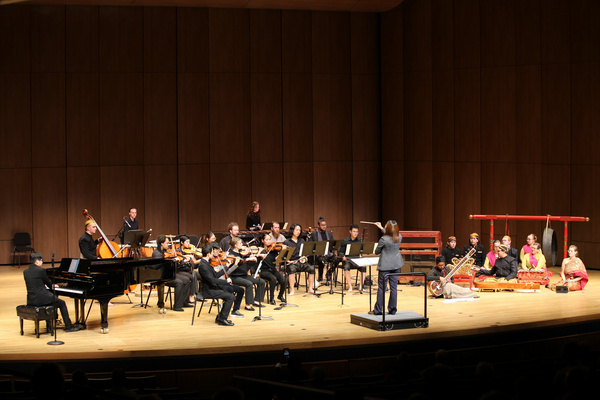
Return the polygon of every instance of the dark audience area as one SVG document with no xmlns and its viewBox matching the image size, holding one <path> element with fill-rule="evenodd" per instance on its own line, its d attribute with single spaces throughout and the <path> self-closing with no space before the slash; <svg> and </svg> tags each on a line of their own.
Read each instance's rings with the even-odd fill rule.
<svg viewBox="0 0 600 400">
<path fill-rule="evenodd" d="M 168 371 L 126 371 L 120 367 L 103 374 L 96 373 L 89 374 L 81 368 L 66 374 L 62 365 L 52 362 L 35 365 L 29 376 L 0 374 L 0 398 L 9 400 L 14 399 L 187 399 L 225 399 L 229 400 L 246 399 L 266 400 L 277 399 L 372 399 L 438 399 L 442 396 L 454 395 L 475 400 L 548 398 L 561 400 L 591 398 L 594 377 L 599 373 L 598 355 L 586 341 L 572 341 L 565 344 L 562 349 L 551 349 L 543 356 L 515 357 L 515 361 L 498 361 L 473 358 L 476 349 L 470 352 L 438 350 L 434 353 L 410 354 L 404 351 L 394 357 L 380 357 L 348 363 L 349 368 L 340 368 L 341 362 L 311 362 L 293 354 L 273 366 L 263 366 L 245 369 L 215 380 L 215 370 L 205 369 L 173 379 Z"/>
</svg>

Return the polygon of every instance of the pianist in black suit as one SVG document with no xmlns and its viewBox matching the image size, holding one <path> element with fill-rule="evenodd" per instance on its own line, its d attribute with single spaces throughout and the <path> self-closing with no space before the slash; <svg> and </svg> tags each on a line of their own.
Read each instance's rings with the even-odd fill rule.
<svg viewBox="0 0 600 400">
<path fill-rule="evenodd" d="M 207 244 L 202 249 L 203 256 L 198 268 L 200 274 L 202 279 L 202 293 L 205 298 L 223 299 L 223 305 L 215 320 L 217 324 L 225 326 L 231 326 L 235 325 L 232 321 L 227 319 L 230 311 L 234 303 L 236 296 L 224 287 L 232 284 L 231 278 L 224 280 L 218 278 L 225 274 L 221 268 L 218 273 L 210 264 L 210 260 L 213 256 L 217 258 L 220 252 L 220 248 L 211 244 Z"/>
<path fill-rule="evenodd" d="M 80 251 L 84 259 L 95 260 L 99 258 L 96 255 L 96 248 L 98 244 L 98 240 L 93 240 L 92 236 L 97 230 L 97 226 L 95 222 L 91 219 L 86 221 L 85 226 L 85 230 L 84 234 L 80 237 L 79 241 L 79 245 Z"/>
<path fill-rule="evenodd" d="M 57 306 L 60 310 L 65 326 L 65 332 L 74 332 L 80 329 L 80 325 L 73 325 L 70 319 L 67 307 L 65 301 L 54 296 L 52 292 L 47 288 L 52 288 L 52 284 L 47 275 L 46 270 L 42 267 L 43 263 L 43 256 L 39 253 L 31 253 L 30 257 L 31 261 L 31 265 L 23 271 L 23 273 L 27 289 L 27 305 L 32 306 L 44 306 L 53 305 L 55 300 Z M 47 327 L 50 332 L 50 321 L 47 321 Z"/>
<path fill-rule="evenodd" d="M 183 307 L 193 307 L 187 301 L 191 288 L 191 281 L 186 277 L 182 278 L 176 275 L 176 278 L 171 281 L 167 282 L 167 286 L 175 287 L 175 294 L 174 298 L 173 311 L 183 312 Z M 152 254 L 152 258 L 156 259 L 165 258 L 165 253 L 169 251 L 170 241 L 164 234 L 157 237 L 157 247 Z M 175 255 L 169 255 L 172 257 Z"/>
</svg>

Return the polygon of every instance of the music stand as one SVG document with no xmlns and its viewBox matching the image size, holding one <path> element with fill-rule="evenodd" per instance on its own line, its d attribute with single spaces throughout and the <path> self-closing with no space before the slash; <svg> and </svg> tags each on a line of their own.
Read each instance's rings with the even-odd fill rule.
<svg viewBox="0 0 600 400">
<path fill-rule="evenodd" d="M 130 253 L 134 259 L 139 259 L 141 255 L 140 249 L 145 246 L 148 241 L 151 234 L 151 230 L 147 231 L 139 230 L 131 230 L 124 233 L 124 243 L 125 243 L 130 245 Z M 132 306 L 132 308 L 139 307 L 144 307 L 143 296 L 143 284 L 140 280 L 140 270 L 138 267 L 137 272 L 138 273 L 137 280 L 140 287 L 140 303 Z M 146 307 L 152 308 L 151 305 Z"/>
<path fill-rule="evenodd" d="M 265 319 L 268 320 L 274 320 L 272 317 L 268 316 L 262 316 L 262 299 L 259 295 L 258 297 L 259 305 L 258 307 L 259 311 L 259 315 L 254 317 L 252 321 L 252 322 Z M 253 275 L 254 279 L 259 278 L 260 280 L 260 273 L 262 265 L 264 259 L 261 259 L 261 260 L 258 265 L 256 271 Z M 265 286 L 265 291 L 263 291 L 263 297 L 265 294 L 266 288 Z"/>
<path fill-rule="evenodd" d="M 350 262 L 352 258 L 363 257 L 363 255 L 374 254 L 374 251 L 377 244 L 374 242 L 360 242 L 356 243 L 353 243 L 346 247 L 346 251 L 345 255 Z M 364 290 L 364 282 L 361 278 L 362 283 L 361 284 L 362 290 L 353 293 L 354 295 L 358 294 L 362 294 Z M 361 274 L 363 273 L 361 270 Z"/>
<path fill-rule="evenodd" d="M 380 256 L 370 256 L 368 257 L 362 257 L 350 259 L 349 261 L 358 267 L 369 267 L 369 274 L 371 277 L 371 284 L 369 287 L 369 311 L 372 310 L 372 294 L 373 280 L 371 272 L 371 267 L 378 264 Z"/>
<path fill-rule="evenodd" d="M 337 266 L 338 260 L 334 251 L 340 248 L 344 240 L 327 240 L 329 250 L 327 253 L 331 252 L 332 254 L 328 262 L 327 279 L 327 284 L 329 284 L 330 288 L 329 294 L 334 294 L 333 285 L 334 285 L 333 278 L 333 273 Z M 334 284 L 337 286 L 337 276 Z"/>
<path fill-rule="evenodd" d="M 280 251 L 278 255 L 275 260 L 275 265 L 284 265 L 284 273 L 283 275 L 284 277 L 285 284 L 287 287 L 288 281 L 287 264 L 290 260 L 296 248 L 288 248 Z M 281 303 L 279 307 L 275 307 L 274 310 L 281 310 L 283 307 L 288 306 L 299 307 L 295 304 L 291 304 L 287 302 L 287 292 L 285 289 L 283 293 L 284 294 L 283 303 Z"/>
<path fill-rule="evenodd" d="M 300 258 L 305 256 L 308 260 L 316 255 L 316 244 L 320 242 L 312 242 L 305 241 L 307 242 L 302 243 L 299 250 L 299 254 Z M 321 293 L 316 293 L 317 287 L 318 289 L 317 282 L 316 271 L 315 274 L 314 283 L 312 289 L 314 293 L 308 295 L 320 297 Z"/>
</svg>

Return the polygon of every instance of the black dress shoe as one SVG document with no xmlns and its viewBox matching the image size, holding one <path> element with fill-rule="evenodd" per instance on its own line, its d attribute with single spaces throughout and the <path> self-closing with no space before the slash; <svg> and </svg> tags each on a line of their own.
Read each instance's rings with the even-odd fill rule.
<svg viewBox="0 0 600 400">
<path fill-rule="evenodd" d="M 282 302 L 285 302 L 284 297 L 285 296 L 281 295 L 276 298 Z"/>
<path fill-rule="evenodd" d="M 234 326 L 234 323 L 228 320 L 223 320 L 219 319 L 215 322 L 219 325 L 224 326 Z"/>
<path fill-rule="evenodd" d="M 250 306 L 252 305 L 247 305 L 246 307 L 245 305 L 245 310 L 250 311 L 255 311 L 254 307 Z"/>
<path fill-rule="evenodd" d="M 179 312 L 183 312 L 184 310 L 183 308 L 179 307 L 177 308 L 173 308 L 173 311 Z"/>
<path fill-rule="evenodd" d="M 253 306 L 256 307 L 267 307 L 263 304 L 260 304 L 254 303 Z"/>
<path fill-rule="evenodd" d="M 236 310 L 232 312 L 231 311 L 231 316 L 236 317 L 243 317 L 245 316 L 238 311 L 240 310 Z"/>
<path fill-rule="evenodd" d="M 274 299 L 270 301 L 271 306 L 272 305 L 276 305 L 276 301 Z"/>
<path fill-rule="evenodd" d="M 192 308 L 195 306 L 191 303 L 187 303 L 183 305 L 183 308 Z"/>
<path fill-rule="evenodd" d="M 71 325 L 65 328 L 65 332 L 75 332 L 80 330 L 80 326 L 78 325 Z"/>
</svg>

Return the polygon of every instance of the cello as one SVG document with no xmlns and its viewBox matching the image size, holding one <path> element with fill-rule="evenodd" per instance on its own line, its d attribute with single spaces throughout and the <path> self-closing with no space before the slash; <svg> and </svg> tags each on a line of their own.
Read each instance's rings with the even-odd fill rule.
<svg viewBox="0 0 600 400">
<path fill-rule="evenodd" d="M 119 244 L 109 240 L 98 224 L 93 217 L 89 214 L 87 209 L 83 209 L 83 214 L 86 219 L 93 221 L 96 225 L 102 239 L 98 245 L 96 249 L 96 254 L 99 258 L 103 259 L 114 258 L 121 258 Z"/>
</svg>

